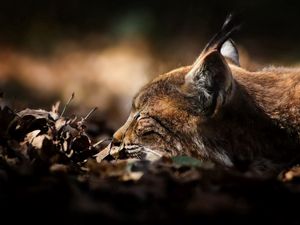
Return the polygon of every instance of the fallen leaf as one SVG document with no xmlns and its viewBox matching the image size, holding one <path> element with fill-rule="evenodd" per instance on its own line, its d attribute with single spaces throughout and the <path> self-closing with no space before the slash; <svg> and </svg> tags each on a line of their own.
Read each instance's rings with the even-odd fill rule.
<svg viewBox="0 0 300 225">
<path fill-rule="evenodd" d="M 136 181 L 140 179 L 144 174 L 143 172 L 128 172 L 126 173 L 125 173 L 121 176 L 120 180 L 125 181 Z"/>
<path fill-rule="evenodd" d="M 110 153 L 110 143 L 109 145 L 98 153 L 96 155 L 96 159 L 99 164 L 105 157 L 107 157 Z"/>
<path fill-rule="evenodd" d="M 55 129 L 58 131 L 67 124 L 65 119 L 63 118 L 59 118 L 61 119 L 56 120 L 55 125 Z"/>
<path fill-rule="evenodd" d="M 37 135 L 42 131 L 40 130 L 35 130 L 31 132 L 26 135 L 24 139 L 24 142 L 32 143 L 35 137 L 39 136 Z"/>
<path fill-rule="evenodd" d="M 31 145 L 37 149 L 42 149 L 44 141 L 45 138 L 49 139 L 50 141 L 51 137 L 45 134 L 43 135 L 39 135 L 34 138 L 31 143 Z"/>
<path fill-rule="evenodd" d="M 80 153 L 84 151 L 90 150 L 88 149 L 91 147 L 91 143 L 89 138 L 88 137 L 88 136 L 82 134 L 78 136 L 73 139 L 71 143 L 71 150 L 72 148 L 75 152 Z"/>
<path fill-rule="evenodd" d="M 50 172 L 53 173 L 62 173 L 67 174 L 68 171 L 69 173 L 69 168 L 68 166 L 63 164 L 56 163 L 52 165 L 51 165 L 49 169 Z"/>
<path fill-rule="evenodd" d="M 285 182 L 289 182 L 294 180 L 296 179 L 300 179 L 300 165 L 297 165 L 287 170 L 282 172 L 279 176 L 279 179 Z"/>
</svg>

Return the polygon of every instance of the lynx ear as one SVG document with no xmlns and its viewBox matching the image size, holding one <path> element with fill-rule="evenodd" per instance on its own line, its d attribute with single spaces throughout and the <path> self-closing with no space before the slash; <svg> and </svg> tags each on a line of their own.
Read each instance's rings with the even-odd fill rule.
<svg viewBox="0 0 300 225">
<path fill-rule="evenodd" d="M 220 51 L 222 55 L 230 60 L 231 60 L 231 62 L 238 66 L 240 66 L 239 58 L 239 54 L 237 49 L 234 43 L 231 39 L 228 39 L 222 46 L 220 50 Z"/>
<path fill-rule="evenodd" d="M 226 62 L 224 58 L 219 51 L 215 50 L 208 53 L 200 59 L 197 60 L 190 71 L 185 77 L 185 84 L 183 85 L 183 89 L 186 94 L 191 97 L 197 106 L 198 111 L 206 116 L 212 116 L 217 113 L 224 104 L 229 101 L 233 90 L 234 81 L 232 77 L 231 71 Z"/>
<path fill-rule="evenodd" d="M 225 103 L 229 101 L 233 91 L 234 81 L 232 77 L 231 71 L 224 57 L 226 57 L 236 64 L 239 65 L 238 53 L 232 41 L 229 39 L 232 33 L 237 30 L 240 26 L 236 24 L 232 15 L 229 15 L 226 19 L 220 31 L 213 36 L 204 49 L 192 67 L 189 73 L 185 77 L 185 83 L 182 88 L 185 93 L 190 97 L 191 97 L 198 110 L 203 114 L 207 116 L 213 116 Z"/>
</svg>

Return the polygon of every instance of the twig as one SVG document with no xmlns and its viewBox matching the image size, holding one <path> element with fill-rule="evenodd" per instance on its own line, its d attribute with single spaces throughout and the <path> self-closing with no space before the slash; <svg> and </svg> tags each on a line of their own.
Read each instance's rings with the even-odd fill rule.
<svg viewBox="0 0 300 225">
<path fill-rule="evenodd" d="M 84 117 L 82 122 L 86 120 L 87 120 L 87 117 L 88 119 L 90 115 L 98 109 L 98 107 L 93 108 L 85 117 Z"/>
<path fill-rule="evenodd" d="M 66 109 L 70 103 L 74 98 L 75 95 L 74 92 L 73 92 L 67 103 L 65 105 L 63 109 L 61 114 L 60 115 L 61 118 L 65 112 Z"/>
<path fill-rule="evenodd" d="M 113 139 L 109 138 L 105 138 L 99 141 L 94 144 L 93 143 L 93 147 L 95 147 L 101 144 L 106 141 L 110 141 Z"/>
<path fill-rule="evenodd" d="M 82 131 L 86 129 L 85 128 L 84 123 L 87 119 L 93 112 L 97 110 L 97 107 L 93 108 L 83 119 L 82 117 L 80 121 L 78 121 L 77 125 L 78 123 L 78 129 L 79 127 Z"/>
</svg>

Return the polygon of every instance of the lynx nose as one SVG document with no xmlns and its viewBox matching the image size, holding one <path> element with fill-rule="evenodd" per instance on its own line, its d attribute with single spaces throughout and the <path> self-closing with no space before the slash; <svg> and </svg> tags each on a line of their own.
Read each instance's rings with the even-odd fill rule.
<svg viewBox="0 0 300 225">
<path fill-rule="evenodd" d="M 123 142 L 119 139 L 115 138 L 115 137 L 114 135 L 111 143 L 111 147 L 120 147 L 122 143 Z"/>
<path fill-rule="evenodd" d="M 112 141 L 111 144 L 111 148 L 114 147 L 118 147 L 120 148 L 122 144 L 123 140 L 123 134 L 122 129 L 120 129 L 116 131 L 113 135 Z"/>
</svg>

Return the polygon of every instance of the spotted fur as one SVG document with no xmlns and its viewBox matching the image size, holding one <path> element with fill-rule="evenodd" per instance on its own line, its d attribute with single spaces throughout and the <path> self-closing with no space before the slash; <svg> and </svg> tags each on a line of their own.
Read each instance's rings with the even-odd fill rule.
<svg viewBox="0 0 300 225">
<path fill-rule="evenodd" d="M 127 151 L 127 157 L 147 158 L 154 160 L 163 155 L 169 156 L 188 155 L 204 160 L 211 160 L 226 167 L 232 167 L 242 171 L 252 170 L 257 172 L 276 171 L 296 162 L 300 155 L 300 69 L 270 68 L 255 72 L 251 72 L 239 67 L 237 63 L 221 54 L 221 46 L 229 37 L 236 26 L 229 26 L 231 21 L 227 21 L 220 32 L 210 41 L 193 65 L 180 68 L 159 76 L 140 90 L 133 100 L 132 110 L 127 122 L 115 133 L 111 147 L 118 152 Z"/>
</svg>

